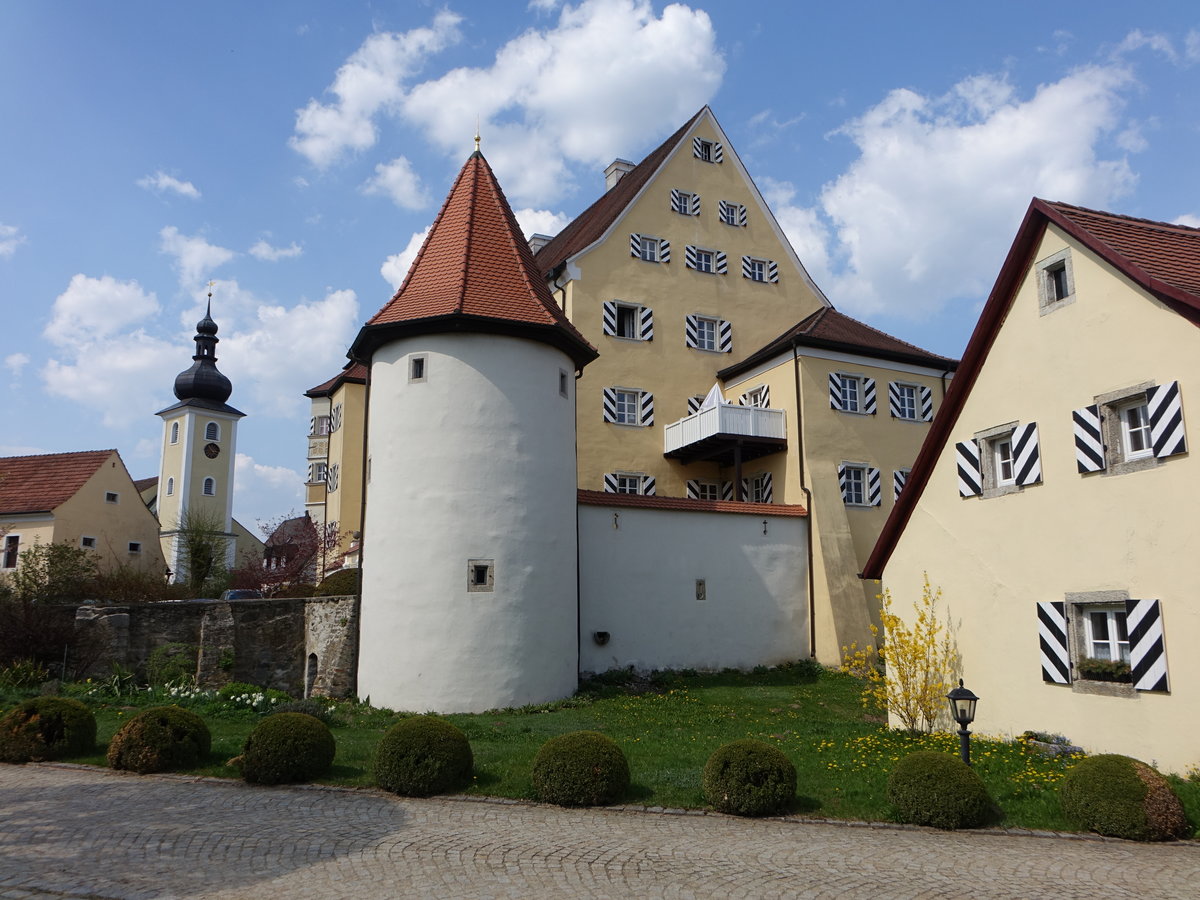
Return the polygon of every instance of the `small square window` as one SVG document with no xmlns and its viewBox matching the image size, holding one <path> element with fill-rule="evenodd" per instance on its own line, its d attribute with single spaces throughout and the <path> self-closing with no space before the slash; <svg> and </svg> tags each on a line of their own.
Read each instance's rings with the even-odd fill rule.
<svg viewBox="0 0 1200 900">
<path fill-rule="evenodd" d="M 119 497 L 118 493 L 114 492 L 105 492 L 105 502 L 108 503 L 115 504 L 119 502 Z"/>
<path fill-rule="evenodd" d="M 714 162 L 714 142 L 695 137 L 693 144 L 694 155 L 696 158 L 706 162 Z"/>
<path fill-rule="evenodd" d="M 746 208 L 744 205 L 727 201 L 719 201 L 718 206 L 718 217 L 720 222 L 726 225 L 733 226 L 745 226 L 746 222 Z"/>
<path fill-rule="evenodd" d="M 95 537 L 85 536 L 80 538 L 80 547 L 87 549 L 96 549 L 97 541 Z"/>
<path fill-rule="evenodd" d="M 141 542 L 128 542 L 128 552 L 131 554 L 136 554 L 141 553 L 142 547 Z"/>
<path fill-rule="evenodd" d="M 410 357 L 409 364 L 409 383 L 415 383 L 425 382 L 427 375 L 427 358 L 424 354 Z"/>
<path fill-rule="evenodd" d="M 1036 263 L 1036 267 L 1040 314 L 1046 314 L 1075 301 L 1075 289 L 1071 254 L 1069 249 L 1064 249 Z"/>
<path fill-rule="evenodd" d="M 470 559 L 467 564 L 467 592 L 494 592 L 494 559 Z"/>
</svg>

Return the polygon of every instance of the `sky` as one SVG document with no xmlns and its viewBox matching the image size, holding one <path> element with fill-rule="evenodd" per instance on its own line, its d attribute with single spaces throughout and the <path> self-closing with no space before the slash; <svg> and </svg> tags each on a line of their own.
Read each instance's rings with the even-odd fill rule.
<svg viewBox="0 0 1200 900">
<path fill-rule="evenodd" d="M 172 378 L 191 364 L 192 338 L 211 280 L 219 367 L 234 382 L 231 404 L 248 414 L 239 425 L 234 513 L 246 525 L 302 511 L 308 405 L 303 392 L 338 373 L 357 329 L 394 293 L 480 129 L 483 149 L 526 233 L 553 234 L 603 192 L 603 168 L 616 157 L 637 161 L 708 103 L 814 279 L 838 309 L 929 350 L 959 357 L 1032 196 L 1200 228 L 1200 7 L 1191 2 L 820 3 L 803 0 L 424 2 L 417 0 L 162 3 L 157 0 L 3 0 L 0 13 L 0 375 L 4 401 L 0 456 L 117 447 L 134 479 L 157 474 L 162 436 L 157 411 L 173 403 Z"/>
</svg>

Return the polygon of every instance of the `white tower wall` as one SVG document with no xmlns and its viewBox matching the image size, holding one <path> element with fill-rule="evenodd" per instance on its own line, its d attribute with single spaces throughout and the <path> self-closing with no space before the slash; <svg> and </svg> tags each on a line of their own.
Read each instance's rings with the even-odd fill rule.
<svg viewBox="0 0 1200 900">
<path fill-rule="evenodd" d="M 376 705 L 413 711 L 468 712 L 549 701 L 569 695 L 577 686 L 577 633 L 575 396 L 574 363 L 550 345 L 518 338 L 478 334 L 449 334 L 402 338 L 374 352 L 369 400 L 368 497 L 365 515 L 358 693 Z M 470 589 L 470 561 L 493 561 L 491 590 Z M 424 381 L 411 381 L 412 357 L 424 356 Z"/>
</svg>

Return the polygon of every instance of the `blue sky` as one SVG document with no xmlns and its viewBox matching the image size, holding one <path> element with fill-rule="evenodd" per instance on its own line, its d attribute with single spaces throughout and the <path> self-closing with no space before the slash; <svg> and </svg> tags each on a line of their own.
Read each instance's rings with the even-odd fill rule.
<svg viewBox="0 0 1200 900">
<path fill-rule="evenodd" d="M 117 447 L 135 478 L 156 474 L 161 435 L 154 412 L 170 404 L 173 375 L 187 367 L 207 281 L 213 280 L 220 367 L 235 383 L 231 403 L 249 414 L 240 427 L 235 515 L 248 524 L 301 509 L 308 388 L 336 374 L 358 326 L 389 299 L 481 127 L 484 149 L 526 231 L 552 233 L 599 196 L 604 166 L 616 156 L 638 160 L 703 105 L 709 103 L 815 279 L 839 309 L 930 350 L 959 356 L 1031 196 L 1200 227 L 1200 10 L 1192 3 L 849 3 L 596 0 L 580 3 L 419 2 L 113 3 L 7 0 L 0 13 L 0 378 L 6 401 L 0 455 Z"/>
</svg>

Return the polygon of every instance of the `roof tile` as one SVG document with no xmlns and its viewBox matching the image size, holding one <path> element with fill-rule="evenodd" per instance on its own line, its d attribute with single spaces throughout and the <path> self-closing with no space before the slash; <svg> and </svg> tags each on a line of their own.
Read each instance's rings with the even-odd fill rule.
<svg viewBox="0 0 1200 900">
<path fill-rule="evenodd" d="M 751 502 L 715 501 L 615 493 L 580 489 L 577 493 L 578 502 L 587 505 L 669 510 L 693 512 L 718 512 L 739 514 L 802 517 L 807 515 L 807 510 L 801 505 Z"/>
<path fill-rule="evenodd" d="M 0 514 L 14 514 L 52 511 L 76 494 L 79 490 L 117 450 L 103 450 L 0 458 Z"/>
</svg>

